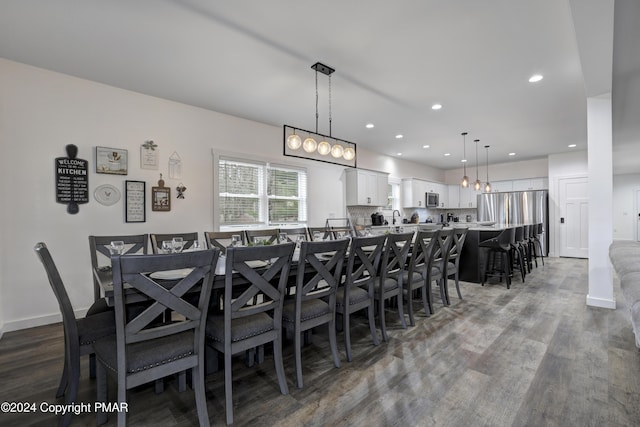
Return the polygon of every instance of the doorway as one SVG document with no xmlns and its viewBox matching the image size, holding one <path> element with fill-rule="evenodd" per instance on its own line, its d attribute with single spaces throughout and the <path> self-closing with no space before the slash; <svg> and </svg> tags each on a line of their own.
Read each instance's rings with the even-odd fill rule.
<svg viewBox="0 0 640 427">
<path fill-rule="evenodd" d="M 563 257 L 588 258 L 588 208 L 589 204 L 588 195 L 588 177 L 579 177 L 577 178 L 563 178 L 559 180 L 560 238 L 559 256 Z"/>
</svg>

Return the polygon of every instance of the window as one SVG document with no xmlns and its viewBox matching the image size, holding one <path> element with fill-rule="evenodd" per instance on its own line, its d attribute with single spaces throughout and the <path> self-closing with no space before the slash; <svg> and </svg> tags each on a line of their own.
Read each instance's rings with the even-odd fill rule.
<svg viewBox="0 0 640 427">
<path fill-rule="evenodd" d="M 249 225 L 265 225 L 270 226 L 282 224 L 294 224 L 307 223 L 307 179 L 305 170 L 256 162 L 241 161 L 227 158 L 219 158 L 219 204 L 220 226 Z"/>
</svg>

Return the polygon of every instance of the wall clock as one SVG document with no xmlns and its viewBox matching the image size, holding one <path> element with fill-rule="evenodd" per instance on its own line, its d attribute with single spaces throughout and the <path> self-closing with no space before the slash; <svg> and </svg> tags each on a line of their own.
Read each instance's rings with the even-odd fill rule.
<svg viewBox="0 0 640 427">
<path fill-rule="evenodd" d="M 119 201 L 121 197 L 121 192 L 114 186 L 110 184 L 104 184 L 97 187 L 94 192 L 94 198 L 101 204 L 107 206 L 113 205 Z"/>
</svg>

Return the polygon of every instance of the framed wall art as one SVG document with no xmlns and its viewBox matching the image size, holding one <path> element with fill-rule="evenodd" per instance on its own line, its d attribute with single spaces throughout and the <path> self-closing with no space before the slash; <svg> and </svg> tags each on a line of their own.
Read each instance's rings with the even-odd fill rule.
<svg viewBox="0 0 640 427">
<path fill-rule="evenodd" d="M 143 144 L 141 145 L 140 154 L 140 168 L 145 169 L 157 170 L 159 167 L 159 153 L 158 146 L 152 140 L 148 140 Z"/>
<path fill-rule="evenodd" d="M 146 191 L 145 193 L 146 183 L 143 181 L 127 181 L 125 183 L 125 222 L 129 223 L 132 222 L 146 222 Z"/>
<path fill-rule="evenodd" d="M 121 149 L 102 147 L 96 147 L 96 173 L 123 175 L 128 175 L 128 151 L 125 149 Z"/>
<path fill-rule="evenodd" d="M 151 198 L 152 196 L 152 211 L 171 211 L 171 205 L 170 188 L 164 186 L 164 181 L 162 178 L 162 174 L 160 174 L 160 179 L 157 187 L 152 187 Z"/>
</svg>

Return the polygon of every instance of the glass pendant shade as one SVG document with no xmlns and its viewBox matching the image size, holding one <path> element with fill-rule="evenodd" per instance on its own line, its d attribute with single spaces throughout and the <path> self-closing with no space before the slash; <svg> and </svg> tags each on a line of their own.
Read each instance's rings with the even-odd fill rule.
<svg viewBox="0 0 640 427">
<path fill-rule="evenodd" d="M 331 145 L 326 141 L 321 141 L 318 145 L 317 149 L 318 153 L 322 155 L 326 155 L 330 153 L 331 149 Z"/>
<path fill-rule="evenodd" d="M 313 138 L 309 137 L 310 138 L 305 139 L 303 143 L 303 148 L 305 152 L 310 153 L 314 152 L 315 151 L 317 147 L 317 143 Z"/>
<path fill-rule="evenodd" d="M 465 175 L 462 180 L 461 185 L 464 188 L 468 188 L 469 186 L 469 178 Z"/>
<path fill-rule="evenodd" d="M 349 147 L 348 147 L 344 149 L 343 157 L 347 160 L 352 160 L 355 156 L 355 151 L 353 148 Z"/>
<path fill-rule="evenodd" d="M 339 158 L 343 156 L 344 149 L 340 144 L 336 144 L 332 147 L 331 151 L 331 155 L 335 158 Z"/>
<path fill-rule="evenodd" d="M 482 185 L 481 186 L 481 182 L 478 178 L 474 183 L 474 189 L 475 191 L 479 191 L 480 190 Z"/>
<path fill-rule="evenodd" d="M 491 192 L 491 185 L 488 181 L 485 185 L 484 192 L 487 193 Z"/>
<path fill-rule="evenodd" d="M 292 135 L 289 135 L 286 142 L 289 149 L 296 150 L 300 148 L 302 144 L 302 140 L 301 139 L 297 134 L 293 133 Z"/>
</svg>

